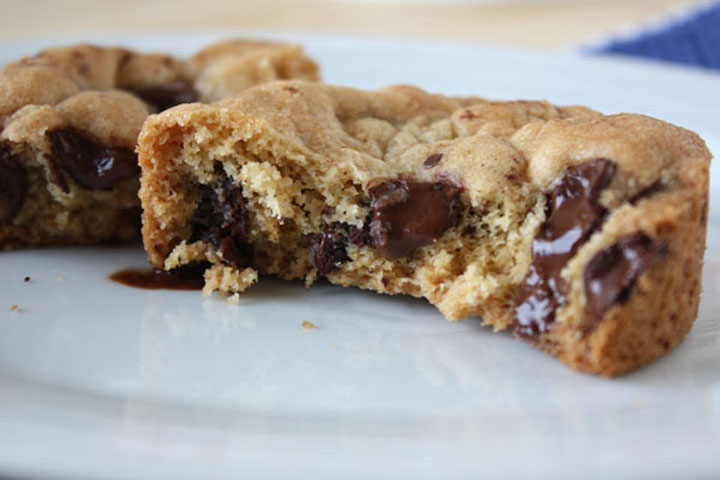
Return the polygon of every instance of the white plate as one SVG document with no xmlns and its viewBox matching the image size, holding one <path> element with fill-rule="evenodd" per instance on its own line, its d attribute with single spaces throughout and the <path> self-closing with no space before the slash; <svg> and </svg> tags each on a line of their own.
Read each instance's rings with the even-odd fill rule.
<svg viewBox="0 0 720 480">
<path fill-rule="evenodd" d="M 192 292 L 134 290 L 111 282 L 106 277 L 117 269 L 145 264 L 140 247 L 32 250 L 0 254 L 0 472 L 60 478 L 371 478 L 525 478 L 530 475 L 546 478 L 716 478 L 720 476 L 720 254 L 718 189 L 713 190 L 710 242 L 705 271 L 705 291 L 698 320 L 686 342 L 669 355 L 638 372 L 611 381 L 572 372 L 556 360 L 504 334 L 493 334 L 473 319 L 451 325 L 423 300 L 387 297 L 322 284 L 308 291 L 300 285 L 266 280 L 243 296 L 239 307 Z M 372 41 L 333 37 L 297 37 L 322 64 L 326 81 L 365 87 L 403 81 L 450 94 L 478 94 L 498 98 L 546 98 L 557 103 L 585 103 L 607 112 L 628 111 L 647 113 L 692 128 L 704 136 L 714 152 L 720 151 L 720 77 L 706 73 L 620 60 L 551 56 L 466 46 Z M 187 53 L 219 36 L 195 34 L 141 38 L 116 37 L 91 40 Z M 51 41 L 0 45 L 0 61 L 33 51 Z M 312 321 L 318 329 L 302 329 L 302 320 Z"/>
</svg>

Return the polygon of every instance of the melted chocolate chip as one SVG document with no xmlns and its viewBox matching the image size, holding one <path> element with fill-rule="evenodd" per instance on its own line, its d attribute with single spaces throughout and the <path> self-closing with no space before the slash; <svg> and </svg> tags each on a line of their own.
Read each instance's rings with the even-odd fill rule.
<svg viewBox="0 0 720 480">
<path fill-rule="evenodd" d="M 442 153 L 436 153 L 427 157 L 427 159 L 423 162 L 423 166 L 426 168 L 432 168 L 438 165 L 442 159 L 443 155 Z"/>
<path fill-rule="evenodd" d="M 180 104 L 196 102 L 199 99 L 197 93 L 191 85 L 183 81 L 179 80 L 143 88 L 134 89 L 130 90 L 145 101 L 153 105 L 160 111 L 167 109 Z"/>
<path fill-rule="evenodd" d="M 110 275 L 110 279 L 116 282 L 130 287 L 153 290 L 161 289 L 172 290 L 199 290 L 203 288 L 204 282 L 204 272 L 210 265 L 204 262 L 194 262 L 169 271 L 158 269 L 149 268 L 145 269 L 127 269 L 116 272 Z"/>
<path fill-rule="evenodd" d="M 68 173 L 81 187 L 92 190 L 109 190 L 122 180 L 136 178 L 140 172 L 137 160 L 137 156 L 132 150 L 121 147 L 107 146 L 96 142 L 77 132 L 70 130 L 55 130 L 48 133 L 53 159 L 60 168 Z"/>
<path fill-rule="evenodd" d="M 459 194 L 461 188 L 448 182 L 413 182 L 399 179 L 385 182 L 370 189 L 369 193 L 373 215 L 369 230 L 373 246 L 390 258 L 401 258 L 417 248 L 436 242 L 444 232 L 457 224 L 460 210 Z"/>
<path fill-rule="evenodd" d="M 633 233 L 623 237 L 615 244 L 595 254 L 585 267 L 584 280 L 586 300 L 586 310 L 591 320 L 588 329 L 592 328 L 607 310 L 614 305 L 626 301 L 639 276 L 646 270 L 651 259 L 658 250 L 657 244 L 649 237 L 642 233 Z"/>
<path fill-rule="evenodd" d="M 612 180 L 616 168 L 614 162 L 602 158 L 586 162 L 568 169 L 559 183 L 546 194 L 547 204 L 547 217 L 532 245 L 532 264 L 517 297 L 514 314 L 513 329 L 516 334 L 527 337 L 532 337 L 547 331 L 555 318 L 555 310 L 566 302 L 566 286 L 560 276 L 560 272 L 577 250 L 600 226 L 605 217 L 606 211 L 599 202 L 600 193 Z"/>
<path fill-rule="evenodd" d="M 22 167 L 13 156 L 9 146 L 4 143 L 0 143 L 0 224 L 12 222 L 26 200 L 28 187 L 25 173 Z"/>
<path fill-rule="evenodd" d="M 237 267 L 242 268 L 248 265 L 252 255 L 252 245 L 249 239 L 249 229 L 247 221 L 247 210 L 246 203 L 242 195 L 242 188 L 234 183 L 225 173 L 222 167 L 217 165 L 214 172 L 222 178 L 216 186 L 204 185 L 199 186 L 201 198 L 193 218 L 192 225 L 193 231 L 191 241 L 203 240 L 210 243 L 220 252 L 224 261 Z"/>
</svg>

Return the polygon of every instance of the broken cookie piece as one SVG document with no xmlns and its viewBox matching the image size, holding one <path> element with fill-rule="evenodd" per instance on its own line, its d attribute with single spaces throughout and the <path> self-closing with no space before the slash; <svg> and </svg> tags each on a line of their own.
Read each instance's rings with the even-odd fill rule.
<svg viewBox="0 0 720 480">
<path fill-rule="evenodd" d="M 413 87 L 398 86 L 372 91 L 297 82 L 276 82 L 254 88 L 212 105 L 183 105 L 149 118 L 139 138 L 145 247 L 152 265 L 170 270 L 192 262 L 209 262 L 205 288 L 235 295 L 256 281 L 258 272 L 311 283 L 321 275 L 335 284 L 365 288 L 388 294 L 406 294 L 429 299 L 450 321 L 477 315 L 495 329 L 511 329 L 516 336 L 558 357 L 573 368 L 610 376 L 636 368 L 666 353 L 684 338 L 697 314 L 707 215 L 709 152 L 697 134 L 639 114 L 604 115 L 582 107 L 557 107 L 544 102 L 492 102 L 476 98 L 461 99 L 432 95 Z"/>
<path fill-rule="evenodd" d="M 303 54 L 301 47 L 277 43 L 236 40 L 211 45 L 188 60 L 180 60 L 165 54 L 143 54 L 120 48 L 104 48 L 86 45 L 50 49 L 6 65 L 0 73 L 0 249 L 57 244 L 89 244 L 102 241 L 120 241 L 139 236 L 140 204 L 137 196 L 140 170 L 135 151 L 137 135 L 148 115 L 182 103 L 214 101 L 262 82 L 287 78 L 318 80 L 317 65 Z"/>
</svg>

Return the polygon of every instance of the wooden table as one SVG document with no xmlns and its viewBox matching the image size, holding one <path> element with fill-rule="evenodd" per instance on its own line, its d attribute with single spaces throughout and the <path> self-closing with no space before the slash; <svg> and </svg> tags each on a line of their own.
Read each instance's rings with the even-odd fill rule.
<svg viewBox="0 0 720 480">
<path fill-rule="evenodd" d="M 0 21 L 0 40 L 14 40 L 29 36 L 86 33 L 151 32 L 240 28 L 248 29 L 367 35 L 427 39 L 456 40 L 546 49 L 576 45 L 605 33 L 617 31 L 637 23 L 698 2 L 683 0 L 592 0 L 484 2 L 439 0 L 422 2 L 366 0 L 94 0 L 2 0 L 2 17 Z"/>
</svg>

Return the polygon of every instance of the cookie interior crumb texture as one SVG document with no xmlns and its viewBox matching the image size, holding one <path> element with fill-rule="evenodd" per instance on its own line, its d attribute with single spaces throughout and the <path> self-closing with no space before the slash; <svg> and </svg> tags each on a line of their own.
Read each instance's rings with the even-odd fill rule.
<svg viewBox="0 0 720 480">
<path fill-rule="evenodd" d="M 140 228 L 139 169 L 135 150 L 138 133 L 148 115 L 181 103 L 214 101 L 258 83 L 279 79 L 318 80 L 317 65 L 306 57 L 299 46 L 276 43 L 235 40 L 209 46 L 188 60 L 181 60 L 165 54 L 135 52 L 122 48 L 104 48 L 88 45 L 53 48 L 8 64 L 0 72 L 0 249 L 57 244 L 88 244 L 104 241 L 120 241 L 138 237 Z"/>
<path fill-rule="evenodd" d="M 335 284 L 427 298 L 451 321 L 477 315 L 496 330 L 512 329 L 516 336 L 554 355 L 573 368 L 610 376 L 634 369 L 666 353 L 685 337 L 697 313 L 707 217 L 709 151 L 696 134 L 653 118 L 634 114 L 604 115 L 583 107 L 559 107 L 536 101 L 493 102 L 478 98 L 447 98 L 405 85 L 373 91 L 289 81 L 258 86 L 212 105 L 183 105 L 150 117 L 140 136 L 138 148 L 142 170 L 143 238 L 152 265 L 170 270 L 189 263 L 207 262 L 205 293 L 215 290 L 235 295 L 257 281 L 258 272 L 312 283 L 320 276 Z"/>
</svg>

